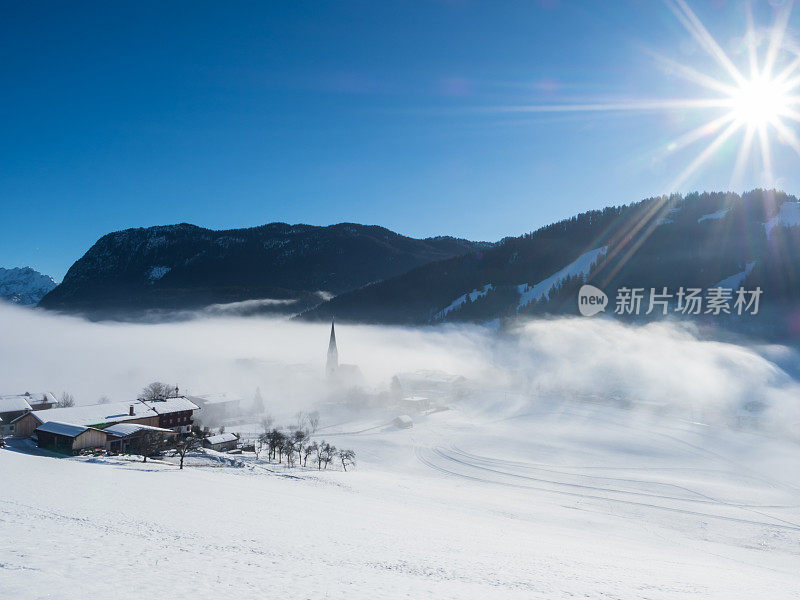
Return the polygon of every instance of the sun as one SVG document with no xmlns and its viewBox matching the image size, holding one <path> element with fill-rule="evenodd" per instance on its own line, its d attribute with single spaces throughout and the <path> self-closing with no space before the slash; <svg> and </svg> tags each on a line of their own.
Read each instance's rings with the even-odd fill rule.
<svg viewBox="0 0 800 600">
<path fill-rule="evenodd" d="M 774 23 L 765 36 L 755 30 L 750 4 L 746 2 L 748 27 L 738 48 L 745 50 L 737 61 L 747 64 L 737 65 L 709 32 L 685 0 L 664 0 L 665 4 L 694 40 L 716 62 L 718 72 L 704 72 L 694 67 L 651 52 L 651 56 L 664 66 L 665 72 L 706 89 L 703 94 L 687 98 L 632 98 L 623 102 L 589 101 L 566 104 L 534 105 L 503 107 L 503 111 L 544 112 L 658 112 L 671 113 L 697 111 L 715 114 L 698 127 L 662 144 L 653 151 L 652 161 L 660 161 L 691 147 L 706 143 L 669 184 L 665 190 L 668 194 L 680 192 L 705 164 L 718 157 L 736 156 L 728 189 L 737 189 L 755 154 L 760 155 L 760 175 L 764 187 L 774 187 L 776 180 L 772 163 L 772 148 L 775 143 L 788 146 L 800 157 L 800 141 L 796 132 L 800 124 L 800 44 L 795 40 L 787 40 L 788 23 L 794 0 L 787 0 L 776 14 Z"/>
<path fill-rule="evenodd" d="M 731 97 L 733 114 L 737 120 L 745 126 L 754 127 L 762 127 L 768 124 L 775 124 L 780 117 L 785 117 L 789 112 L 792 102 L 792 98 L 778 81 L 759 76 L 742 83 Z"/>
</svg>

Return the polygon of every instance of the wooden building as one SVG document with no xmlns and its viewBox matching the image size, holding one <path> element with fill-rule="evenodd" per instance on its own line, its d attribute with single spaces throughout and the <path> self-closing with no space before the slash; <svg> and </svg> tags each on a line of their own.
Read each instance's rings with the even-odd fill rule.
<svg viewBox="0 0 800 600">
<path fill-rule="evenodd" d="M 107 433 L 94 428 L 52 421 L 40 425 L 35 431 L 38 446 L 66 454 L 74 454 L 83 449 L 105 449 L 107 441 Z"/>
<path fill-rule="evenodd" d="M 199 406 L 184 396 L 179 396 L 159 400 L 145 401 L 140 402 L 150 408 L 154 413 L 158 415 L 158 419 L 154 426 L 169 429 L 179 433 L 190 433 L 193 421 L 192 417 L 195 410 L 199 410 Z"/>
<path fill-rule="evenodd" d="M 206 448 L 221 452 L 223 452 L 237 448 L 239 441 L 239 437 L 232 433 L 223 433 L 204 438 L 203 445 Z"/>
<path fill-rule="evenodd" d="M 139 454 L 142 446 L 143 438 L 154 435 L 160 436 L 164 440 L 177 434 L 174 430 L 139 424 L 129 423 L 119 423 L 102 430 L 108 437 L 107 447 L 110 451 L 122 454 L 132 453 Z"/>
<path fill-rule="evenodd" d="M 34 411 L 23 415 L 13 422 L 15 436 L 28 437 L 41 425 L 50 421 L 72 423 L 101 429 L 110 424 L 122 422 L 136 423 L 153 426 L 159 426 L 159 415 L 154 410 L 143 403 L 137 402 L 122 402 L 50 409 L 42 411 Z"/>
<path fill-rule="evenodd" d="M 197 405 L 183 397 L 152 401 L 121 402 L 69 407 L 27 412 L 12 422 L 15 436 L 28 437 L 41 425 L 50 421 L 69 423 L 100 429 L 118 423 L 130 423 L 165 428 L 181 433 L 190 433 L 193 412 L 198 409 Z"/>
<path fill-rule="evenodd" d="M 16 395 L 14 396 L 0 396 L 0 418 L 3 422 L 0 425 L 0 435 L 13 435 L 15 431 L 14 421 L 20 417 L 32 411 L 32 407 L 28 401 L 28 397 L 24 395 Z"/>
</svg>

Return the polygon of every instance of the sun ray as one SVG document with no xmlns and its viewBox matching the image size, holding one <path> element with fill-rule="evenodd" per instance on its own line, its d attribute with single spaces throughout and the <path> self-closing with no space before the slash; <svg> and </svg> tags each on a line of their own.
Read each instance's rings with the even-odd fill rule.
<svg viewBox="0 0 800 600">
<path fill-rule="evenodd" d="M 661 63 L 673 72 L 686 80 L 703 86 L 709 89 L 714 90 L 726 95 L 730 95 L 734 93 L 736 89 L 734 85 L 727 84 L 709 75 L 696 70 L 688 66 L 663 56 L 654 53 L 650 53 L 653 59 Z M 798 57 L 798 63 L 800 63 L 800 57 Z"/>
<path fill-rule="evenodd" d="M 746 5 L 746 18 L 747 24 L 745 37 L 751 78 L 757 77 L 758 71 L 757 42 L 755 38 L 755 30 L 752 11 L 752 4 L 748 2 Z"/>
<path fill-rule="evenodd" d="M 767 53 L 761 75 L 767 79 L 771 78 L 773 68 L 779 52 L 783 44 L 783 40 L 788 24 L 789 17 L 791 13 L 792 9 L 793 0 L 789 0 L 786 4 L 785 8 L 780 12 L 774 24 L 770 37 Z"/>
<path fill-rule="evenodd" d="M 786 143 L 800 156 L 800 142 L 794 132 L 783 124 L 780 120 L 777 120 L 772 123 L 773 126 L 783 138 Z"/>
<path fill-rule="evenodd" d="M 760 124 L 758 128 L 759 143 L 764 171 L 764 175 L 767 187 L 771 186 L 773 182 L 771 153 L 767 131 L 766 124 Z"/>
<path fill-rule="evenodd" d="M 702 125 L 684 134 L 668 145 L 665 151 L 669 154 L 676 152 L 695 143 L 700 140 L 711 135 L 717 131 L 724 125 L 735 119 L 735 115 L 732 111 L 718 118 Z"/>
<path fill-rule="evenodd" d="M 688 99 L 658 100 L 636 100 L 620 102 L 598 102 L 567 104 L 517 105 L 495 107 L 492 111 L 507 112 L 603 112 L 626 111 L 662 111 L 675 109 L 704 108 L 731 108 L 734 102 L 729 98 L 705 99 Z"/>
<path fill-rule="evenodd" d="M 699 19 L 684 0 L 665 0 L 667 5 L 696 41 L 707 50 L 712 57 L 729 73 L 736 83 L 740 85 L 746 82 L 746 79 L 724 51 L 710 34 Z"/>
<path fill-rule="evenodd" d="M 716 151 L 726 141 L 744 124 L 738 120 L 734 120 L 729 126 L 714 139 L 670 185 L 668 188 L 669 192 L 678 191 L 679 187 L 687 181 Z"/>
<path fill-rule="evenodd" d="M 788 85 L 787 82 L 788 78 L 795 72 L 800 64 L 800 56 L 797 56 L 773 79 L 777 84 L 784 85 Z"/>
<path fill-rule="evenodd" d="M 750 156 L 753 144 L 753 140 L 755 133 L 755 127 L 749 123 L 746 127 L 742 143 L 740 147 L 734 167 L 729 185 L 729 189 L 737 189 L 742 180 L 745 168 Z"/>
</svg>

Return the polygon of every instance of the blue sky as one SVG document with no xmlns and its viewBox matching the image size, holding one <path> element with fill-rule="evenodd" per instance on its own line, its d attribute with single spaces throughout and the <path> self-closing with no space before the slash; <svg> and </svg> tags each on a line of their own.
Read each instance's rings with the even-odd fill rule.
<svg viewBox="0 0 800 600">
<path fill-rule="evenodd" d="M 675 76 L 652 57 L 653 52 L 719 75 L 720 70 L 660 1 L 571 2 L 566 0 L 373 2 L 254 2 L 8 3 L 0 24 L 0 131 L 0 266 L 31 266 L 58 279 L 102 234 L 119 229 L 185 221 L 212 228 L 248 227 L 273 221 L 327 224 L 345 221 L 379 224 L 410 236 L 452 235 L 489 241 L 521 233 L 589 209 L 663 194 L 704 144 L 665 157 L 668 142 L 716 115 L 712 110 L 528 113 L 508 109 L 520 105 L 702 96 L 708 92 Z M 692 6 L 736 64 L 746 64 L 741 41 L 746 26 L 744 4 L 720 0 Z M 682 189 L 728 189 L 736 141 L 721 149 Z M 776 150 L 772 181 L 789 192 L 800 192 L 797 157 L 783 147 Z M 753 160 L 736 190 L 765 184 L 765 175 Z M 770 25 L 775 10 L 767 1 L 754 4 L 757 25 Z"/>
</svg>

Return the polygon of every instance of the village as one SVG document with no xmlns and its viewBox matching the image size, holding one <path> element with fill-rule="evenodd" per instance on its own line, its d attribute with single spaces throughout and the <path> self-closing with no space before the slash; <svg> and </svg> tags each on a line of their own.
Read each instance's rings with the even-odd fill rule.
<svg viewBox="0 0 800 600">
<path fill-rule="evenodd" d="M 181 469 L 187 464 L 200 464 L 184 461 L 188 457 L 227 455 L 273 462 L 291 467 L 312 465 L 321 470 L 335 464 L 344 471 L 355 464 L 355 453 L 349 449 L 339 449 L 321 437 L 322 425 L 319 410 L 297 411 L 291 416 L 289 425 L 278 425 L 267 410 L 259 388 L 250 401 L 228 393 L 186 394 L 176 385 L 153 382 L 143 388 L 137 398 L 129 401 L 112 401 L 105 397 L 95 404 L 77 406 L 71 394 L 64 392 L 59 399 L 51 391 L 0 395 L 0 445 L 23 452 L 55 456 L 136 457 L 144 461 L 175 459 L 174 463 Z M 322 408 L 361 412 L 377 408 L 390 416 L 380 427 L 403 429 L 413 427 L 414 419 L 444 409 L 448 400 L 455 396 L 462 378 L 431 372 L 394 375 L 386 392 L 368 393 L 362 387 L 364 379 L 358 365 L 340 364 L 334 324 L 332 322 L 325 369 L 329 395 L 318 405 Z"/>
</svg>

